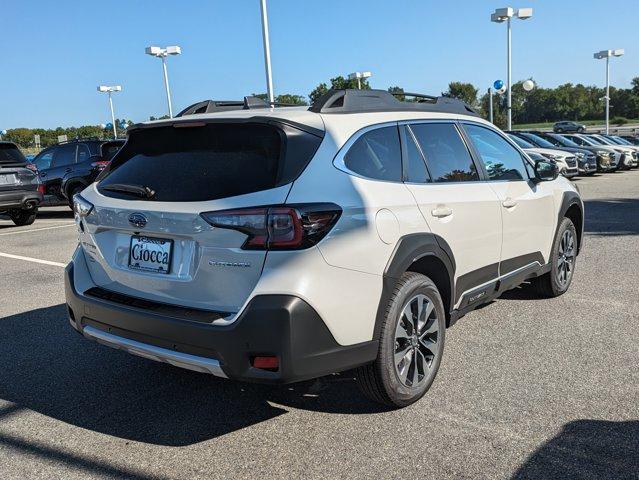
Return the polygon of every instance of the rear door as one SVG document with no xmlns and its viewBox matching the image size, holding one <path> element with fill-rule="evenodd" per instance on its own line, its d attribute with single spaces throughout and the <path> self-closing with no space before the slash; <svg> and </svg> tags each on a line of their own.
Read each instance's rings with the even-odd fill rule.
<svg viewBox="0 0 639 480">
<path fill-rule="evenodd" d="M 553 192 L 547 184 L 541 183 L 536 184 L 531 181 L 522 153 L 500 133 L 489 127 L 473 123 L 464 123 L 463 127 L 465 132 L 482 163 L 488 177 L 488 184 L 496 193 L 499 198 L 503 223 L 503 237 L 501 249 L 500 272 L 501 276 L 510 274 L 517 270 L 527 268 L 536 269 L 536 262 L 543 266 L 548 261 L 550 249 L 556 223 Z"/>
<path fill-rule="evenodd" d="M 456 267 L 455 276 L 455 303 L 461 302 L 461 308 L 486 296 L 497 282 L 501 245 L 502 229 L 500 208 L 497 195 L 481 177 L 479 168 L 475 164 L 455 122 L 424 122 L 403 125 L 406 150 L 407 186 L 414 196 L 424 217 L 443 248 L 452 251 Z"/>
<path fill-rule="evenodd" d="M 61 186 L 64 176 L 71 172 L 76 162 L 76 144 L 68 144 L 57 147 L 52 150 L 52 156 L 49 168 L 39 171 L 39 175 L 45 186 L 46 203 L 56 203 L 61 201 L 65 201 L 61 193 Z"/>
<path fill-rule="evenodd" d="M 94 212 L 86 218 L 87 228 L 82 238 L 92 279 L 101 288 L 137 297 L 182 306 L 228 312 L 237 312 L 249 296 L 261 274 L 266 254 L 264 250 L 245 248 L 249 233 L 229 228 L 213 227 L 200 215 L 205 212 L 226 211 L 227 219 L 236 209 L 284 204 L 292 182 L 305 167 L 321 141 L 318 137 L 292 127 L 243 122 L 239 123 L 182 124 L 133 130 L 126 144 L 110 164 L 104 178 L 84 191 L 81 195 L 94 205 Z M 158 248 L 168 261 L 160 269 L 143 254 Z M 136 186 L 154 192 L 148 197 L 127 193 L 126 190 Z M 255 222 L 262 220 L 259 208 L 255 208 Z"/>
</svg>

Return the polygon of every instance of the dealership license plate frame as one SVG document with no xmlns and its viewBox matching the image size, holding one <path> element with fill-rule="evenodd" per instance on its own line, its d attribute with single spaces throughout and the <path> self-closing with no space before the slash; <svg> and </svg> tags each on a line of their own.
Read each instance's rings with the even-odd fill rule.
<svg viewBox="0 0 639 480">
<path fill-rule="evenodd" d="M 174 241 L 170 239 L 140 235 L 132 235 L 130 239 L 129 250 L 128 267 L 130 270 L 150 273 L 156 273 L 166 275 L 171 272 L 173 249 Z M 149 243 L 163 242 L 167 244 L 168 250 L 168 264 L 166 269 L 143 266 L 133 264 L 134 261 L 132 257 L 134 242 L 141 243 L 142 238 L 143 239 L 153 240 Z"/>
</svg>

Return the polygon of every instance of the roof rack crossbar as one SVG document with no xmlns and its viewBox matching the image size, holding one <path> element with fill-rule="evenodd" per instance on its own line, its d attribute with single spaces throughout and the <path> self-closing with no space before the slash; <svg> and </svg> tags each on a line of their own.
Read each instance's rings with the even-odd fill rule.
<svg viewBox="0 0 639 480">
<path fill-rule="evenodd" d="M 437 97 L 418 93 L 398 92 L 393 93 L 383 90 L 334 89 L 330 90 L 319 98 L 309 107 L 309 111 L 317 113 L 327 113 L 336 114 L 396 111 L 421 111 L 458 114 L 473 116 L 479 116 L 470 106 L 458 99 L 447 97 Z M 415 97 L 417 101 L 401 101 L 396 97 L 408 97 Z"/>
</svg>

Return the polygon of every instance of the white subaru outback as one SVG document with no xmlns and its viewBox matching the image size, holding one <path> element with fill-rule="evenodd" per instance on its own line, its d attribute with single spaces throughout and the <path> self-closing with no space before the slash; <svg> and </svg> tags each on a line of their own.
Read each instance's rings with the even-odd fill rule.
<svg viewBox="0 0 639 480">
<path fill-rule="evenodd" d="M 174 119 L 140 124 L 130 128 L 127 142 L 98 180 L 74 199 L 80 244 L 66 270 L 66 294 L 70 324 L 86 338 L 151 359 L 231 379 L 277 383 L 294 382 L 359 367 L 355 374 L 365 395 L 384 404 L 399 407 L 416 402 L 432 385 L 443 355 L 446 328 L 470 310 L 529 280 L 542 296 L 559 296 L 569 288 L 582 240 L 583 204 L 575 187 L 559 175 L 554 162 L 533 161 L 505 135 L 458 100 L 414 95 L 414 101 L 399 100 L 386 91 L 334 90 L 309 107 L 271 108 L 248 96 L 242 103 L 203 101 Z"/>
</svg>

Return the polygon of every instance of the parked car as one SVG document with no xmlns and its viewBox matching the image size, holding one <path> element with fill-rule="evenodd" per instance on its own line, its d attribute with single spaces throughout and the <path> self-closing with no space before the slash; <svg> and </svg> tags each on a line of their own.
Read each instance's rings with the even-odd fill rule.
<svg viewBox="0 0 639 480">
<path fill-rule="evenodd" d="M 34 158 L 32 162 L 44 186 L 44 197 L 43 206 L 72 205 L 72 196 L 81 191 L 94 181 L 98 175 L 108 164 L 111 159 L 124 143 L 124 140 L 75 139 L 52 146 L 43 150 Z"/>
<path fill-rule="evenodd" d="M 562 121 L 556 122 L 553 126 L 553 131 L 556 133 L 568 133 L 573 132 L 580 133 L 585 132 L 586 126 L 573 121 Z"/>
<path fill-rule="evenodd" d="M 330 90 L 310 107 L 252 108 L 257 100 L 248 97 L 238 110 L 196 114 L 130 127 L 126 147 L 115 157 L 102 178 L 74 198 L 80 245 L 66 271 L 66 299 L 70 324 L 86 338 L 148 358 L 232 379 L 273 383 L 295 382 L 357 367 L 357 379 L 366 396 L 384 404 L 401 408 L 421 398 L 434 380 L 443 355 L 446 328 L 465 313 L 529 279 L 541 296 L 561 296 L 570 286 L 583 233 L 583 205 L 577 189 L 549 161 L 532 162 L 514 142 L 458 99 L 418 96 L 421 102 L 401 102 L 384 90 Z"/>
<path fill-rule="evenodd" d="M 563 134 L 564 137 L 567 138 L 583 148 L 589 150 L 597 155 L 597 172 L 615 172 L 618 168 L 618 163 L 622 155 L 609 146 L 604 146 L 596 142 L 586 135 L 578 134 Z"/>
<path fill-rule="evenodd" d="M 612 146 L 615 150 L 615 151 L 621 154 L 621 158 L 619 164 L 620 169 L 626 170 L 637 167 L 637 153 L 633 146 L 620 145 L 604 135 L 596 134 L 590 134 L 589 136 L 604 145 Z"/>
<path fill-rule="evenodd" d="M 622 138 L 630 143 L 634 145 L 639 145 L 639 137 L 638 137 L 631 135 L 622 135 L 621 138 Z"/>
<path fill-rule="evenodd" d="M 546 132 L 532 131 L 530 133 L 539 137 L 553 145 L 553 148 L 564 151 L 573 153 L 577 157 L 578 165 L 578 170 L 580 175 L 593 175 L 597 170 L 597 162 L 596 155 L 588 150 L 583 148 L 560 134 Z"/>
<path fill-rule="evenodd" d="M 41 185 L 37 176 L 34 172 L 26 168 L 27 162 L 23 154 L 14 143 L 3 141 L 0 144 L 0 214 L 6 214 L 17 226 L 30 225 L 35 221 L 39 205 L 42 200 L 42 194 L 39 188 Z"/>
<path fill-rule="evenodd" d="M 620 138 L 613 135 L 607 135 L 603 134 L 595 135 L 594 136 L 599 139 L 606 142 L 609 145 L 613 147 L 617 147 L 619 152 L 623 152 L 624 155 L 623 160 L 627 170 L 631 168 L 636 168 L 639 164 L 639 147 L 636 146 Z"/>
<path fill-rule="evenodd" d="M 518 144 L 521 148 L 534 151 L 543 155 L 543 156 L 556 162 L 560 172 L 564 176 L 568 178 L 572 178 L 578 175 L 578 160 L 576 155 L 569 152 L 562 151 L 555 148 L 547 142 L 540 138 L 535 139 L 535 141 L 548 143 L 549 147 L 540 147 L 537 143 L 533 143 L 535 135 L 517 131 L 508 132 L 511 139 Z"/>
</svg>

